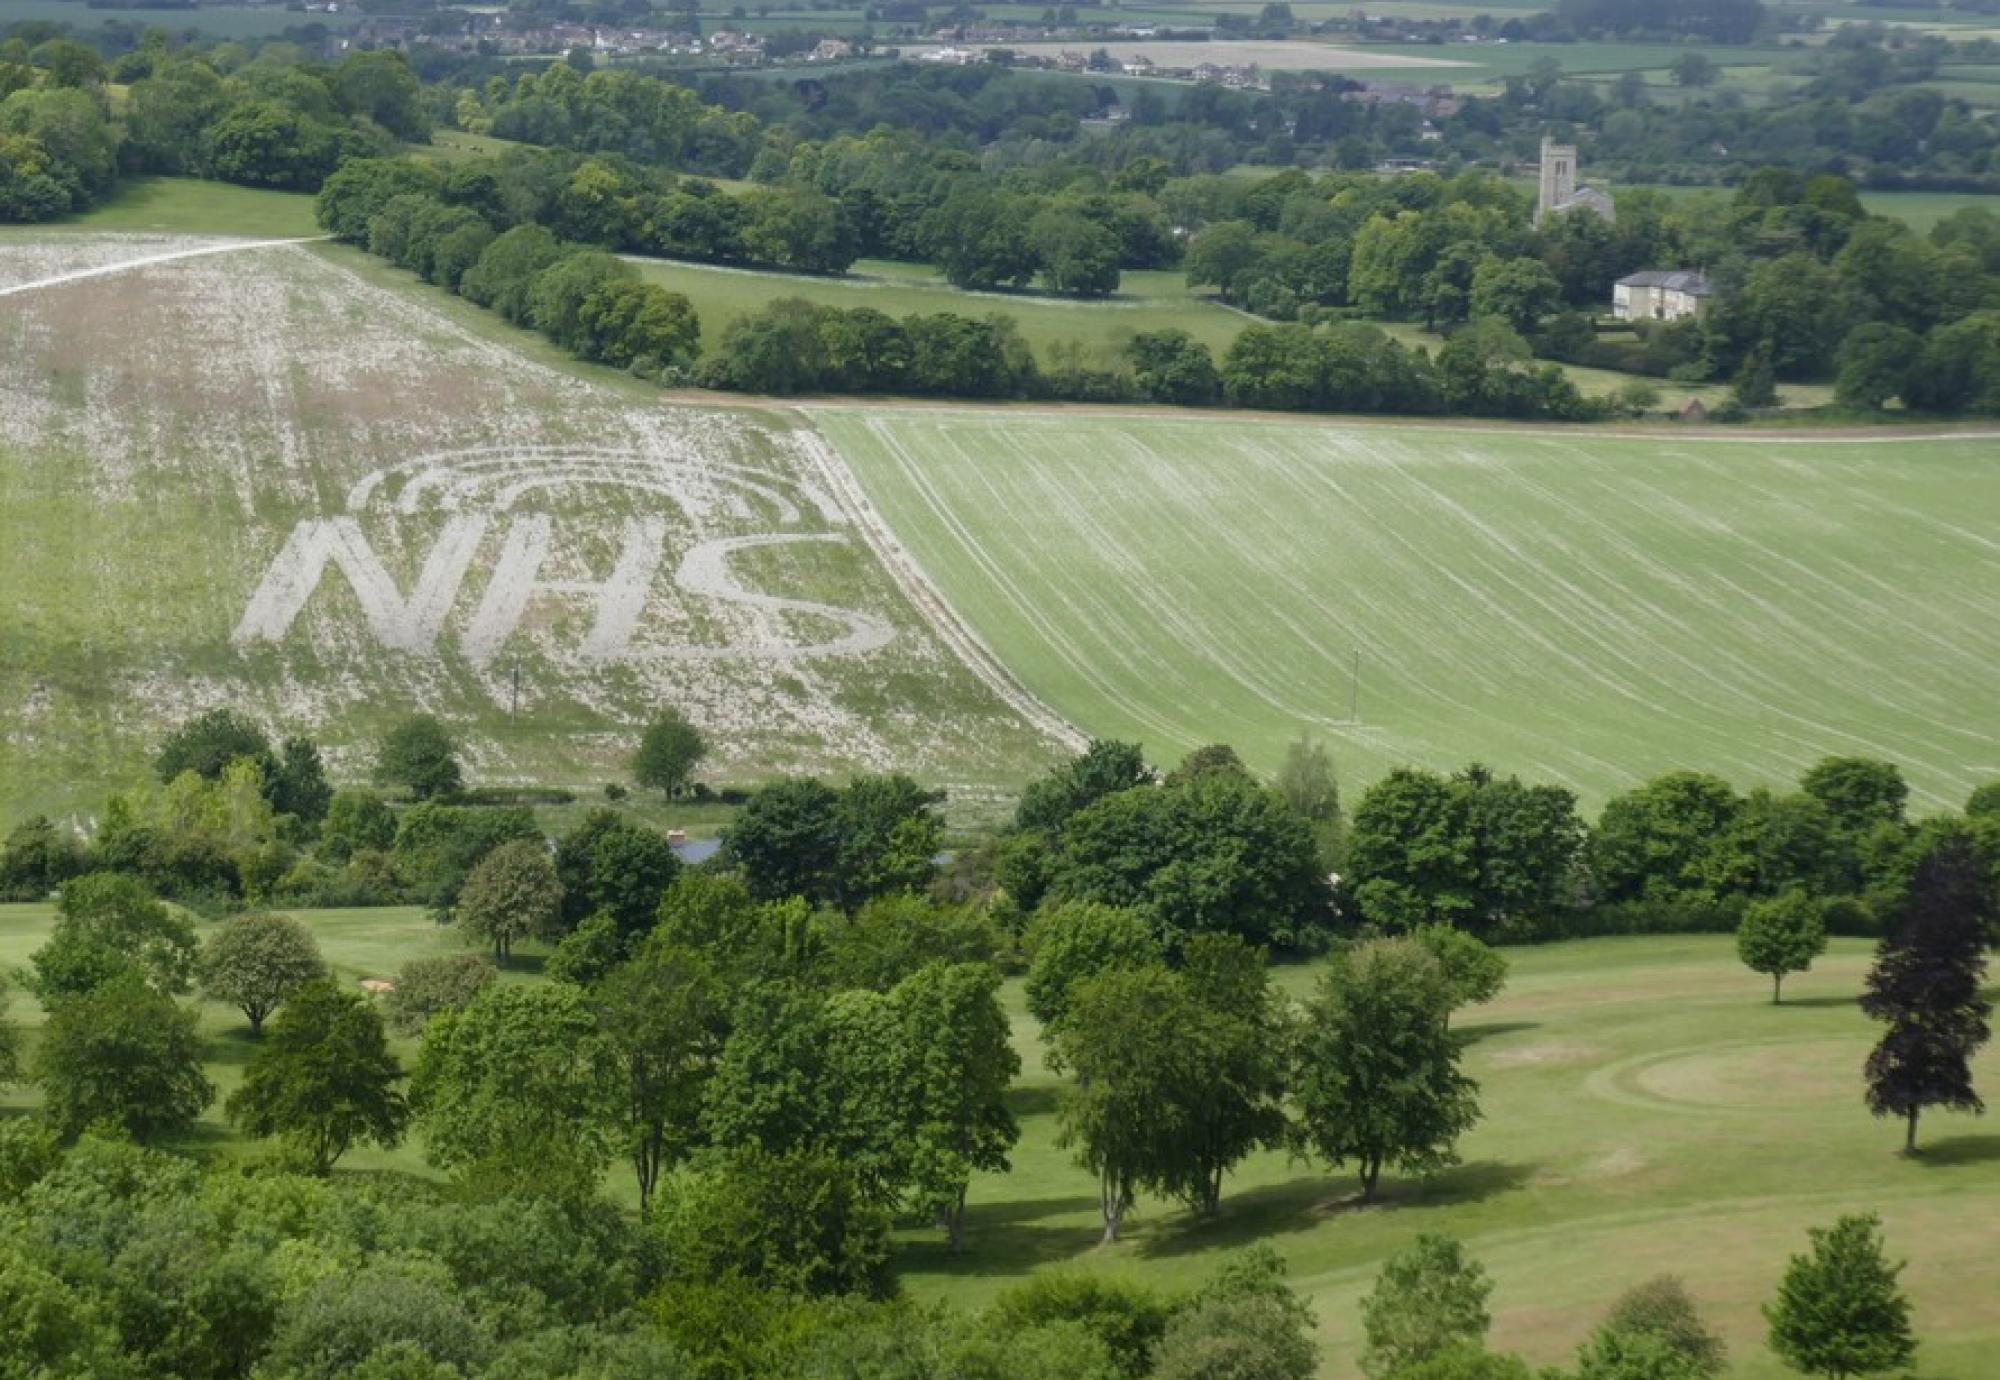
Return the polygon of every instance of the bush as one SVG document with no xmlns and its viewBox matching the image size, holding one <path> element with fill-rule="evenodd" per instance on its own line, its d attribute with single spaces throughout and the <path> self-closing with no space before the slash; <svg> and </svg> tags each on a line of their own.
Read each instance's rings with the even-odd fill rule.
<svg viewBox="0 0 2000 1380">
<path fill-rule="evenodd" d="M 461 1011 L 498 978 L 496 967 L 486 955 L 471 953 L 410 960 L 396 973 L 393 990 L 385 998 L 386 1016 L 392 1028 L 405 1035 L 420 1034 L 430 1020 L 443 1013 Z"/>
<path fill-rule="evenodd" d="M 1141 1285 L 1101 1273 L 1070 1270 L 1056 1270 L 1033 1276 L 999 1294 L 986 1318 L 987 1325 L 1002 1336 L 1057 1324 L 1075 1324 L 1105 1345 L 1122 1374 L 1135 1378 L 1150 1374 L 1155 1352 L 1174 1312 L 1171 1302 Z"/>
</svg>

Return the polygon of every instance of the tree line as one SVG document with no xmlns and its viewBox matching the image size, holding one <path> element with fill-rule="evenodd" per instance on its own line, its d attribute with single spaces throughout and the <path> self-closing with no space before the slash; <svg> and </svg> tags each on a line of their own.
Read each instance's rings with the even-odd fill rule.
<svg viewBox="0 0 2000 1380">
<path fill-rule="evenodd" d="M 635 71 L 581 73 L 566 62 L 459 93 L 424 85 L 396 54 L 354 54 L 336 66 L 168 49 L 162 40 L 120 59 L 132 93 L 114 117 L 104 94 L 105 64 L 86 46 L 52 39 L 6 70 L 8 155 L 0 195 L 13 219 L 62 214 L 102 197 L 122 170 L 186 173 L 263 185 L 318 188 L 339 165 L 423 137 L 436 119 L 497 128 L 492 110 L 536 110 L 558 147 L 399 173 L 398 192 L 441 200 L 416 238 L 385 234 L 387 253 L 452 287 L 490 234 L 538 224 L 561 240 L 616 250 L 812 272 L 840 272 L 866 254 L 934 264 L 955 285 L 1093 295 L 1116 291 L 1122 269 L 1184 266 L 1188 281 L 1256 314 L 1316 329 L 1244 337 L 1210 384 L 1191 344 L 1172 349 L 1185 373 L 1161 388 L 1131 355 L 1094 359 L 1077 350 L 977 381 L 947 367 L 907 369 L 893 339 L 882 357 L 800 372 L 759 367 L 748 346 L 715 372 L 785 392 L 830 385 L 963 396 L 1040 396 L 1084 400 L 1227 398 L 1258 407 L 1583 419 L 1644 406 L 1658 393 L 1641 383 L 1609 405 L 1583 400 L 1528 355 L 1685 381 L 1732 380 L 1745 408 L 1771 405 L 1782 381 L 1833 381 L 1846 405 L 1980 413 L 2000 407 L 2000 332 L 1994 316 L 2000 216 L 1968 208 L 1923 235 L 1863 210 L 1851 179 L 1769 166 L 1749 173 L 1727 203 L 1625 192 L 1615 225 L 1578 211 L 1531 227 L 1526 196 L 1489 173 L 1313 176 L 1297 169 L 1262 179 L 1177 175 L 1174 161 L 1136 150 L 1108 164 L 1075 151 L 1017 166 L 904 125 L 811 138 L 703 103 L 685 88 Z M 590 358 L 656 371 L 692 362 L 692 315 L 636 283 L 610 287 L 620 270 L 600 258 L 584 276 L 610 299 L 592 324 L 555 305 L 553 336 Z M 1596 324 L 1618 275 L 1660 265 L 1707 268 L 1716 305 L 1699 320 L 1651 322 L 1605 336 Z M 1352 317 L 1419 321 L 1437 330 L 1482 329 L 1448 357 L 1403 357 L 1385 339 L 1317 328 Z M 733 193 L 686 170 L 750 171 L 759 186 Z M 919 336 L 979 337 L 980 325 L 927 317 Z M 711 155 L 732 140 L 757 144 L 748 166 Z M 376 203 L 341 232 L 365 244 Z M 431 231 L 457 236 L 434 268 Z M 1532 110 L 1544 97 L 1510 92 Z"/>
<path fill-rule="evenodd" d="M 333 65 L 309 63 L 274 48 L 267 60 L 175 52 L 163 32 L 150 30 L 144 46 L 114 67 L 76 40 L 55 37 L 31 46 L 18 38 L 0 44 L 0 221 L 41 221 L 85 210 L 111 193 L 124 173 L 155 173 L 201 177 L 253 186 L 311 191 L 348 158 L 386 154 L 429 137 L 430 122 L 417 78 L 398 54 L 357 51 Z M 116 80 L 128 85 L 115 105 L 107 88 Z"/>
<path fill-rule="evenodd" d="M 1280 409 L 1590 420 L 1642 401 L 1586 399 L 1541 357 L 1681 380 L 1732 379 L 1745 406 L 1769 405 L 1780 380 L 1834 378 L 1842 402 L 1875 409 L 1894 399 L 1927 412 L 1985 411 L 2000 403 L 2000 338 L 1989 303 L 2000 276 L 2000 216 L 1971 207 L 1943 219 L 1925 238 L 1863 209 L 1851 182 L 1768 170 L 1741 187 L 1724 209 L 1632 192 L 1616 225 L 1579 211 L 1530 227 L 1525 197 L 1487 173 L 1455 177 L 1198 179 L 1159 184 L 1160 215 L 1195 230 L 1186 247 L 1188 281 L 1286 325 L 1245 328 L 1219 362 L 1201 343 L 1171 332 L 1146 333 L 1106 360 L 1066 346 L 1037 362 L 1001 322 L 944 312 L 896 322 L 873 309 L 836 309 L 780 299 L 741 319 L 693 377 L 712 386 L 771 393 L 844 391 L 1237 405 Z M 686 370 L 695 357 L 699 322 L 671 298 L 672 331 L 616 340 L 631 319 L 665 322 L 670 300 L 603 255 L 590 259 L 589 289 L 620 276 L 624 305 L 598 339 L 573 310 L 528 311 L 530 294 L 485 285 L 496 273 L 540 272 L 581 244 L 728 259 L 755 241 L 754 261 L 818 269 L 843 267 L 855 251 L 842 202 L 792 185 L 729 196 L 707 184 L 526 150 L 441 171 L 413 163 L 360 161 L 331 181 L 319 204 L 327 228 L 547 332 L 588 359 Z M 1696 319 L 1636 322 L 1623 334 L 1599 335 L 1613 279 L 1643 263 L 1708 262 L 1715 306 Z M 1406 349 L 1357 318 L 1415 319 L 1452 335 L 1436 353 Z M 462 282 L 493 237 L 514 234 L 467 291 Z M 373 223 L 394 196 L 409 197 L 382 226 Z M 702 245 L 677 239 L 694 225 Z"/>
</svg>

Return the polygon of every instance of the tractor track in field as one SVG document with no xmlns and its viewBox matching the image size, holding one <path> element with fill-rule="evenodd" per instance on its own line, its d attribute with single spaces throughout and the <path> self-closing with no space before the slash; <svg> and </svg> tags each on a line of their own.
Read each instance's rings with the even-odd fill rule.
<svg viewBox="0 0 2000 1380">
<path fill-rule="evenodd" d="M 1082 751 L 1090 737 L 1025 687 L 954 607 L 870 502 L 852 470 L 818 430 L 803 428 L 794 433 L 804 462 L 817 473 L 873 554 L 927 625 L 978 679 L 1031 726 L 1067 750 Z"/>
<path fill-rule="evenodd" d="M 332 239 L 329 235 L 303 237 L 237 241 L 172 251 L 75 270 L 24 283 L 0 286 L 0 298 L 39 289 L 53 288 L 76 282 L 190 259 L 240 251 L 307 244 Z"/>
</svg>

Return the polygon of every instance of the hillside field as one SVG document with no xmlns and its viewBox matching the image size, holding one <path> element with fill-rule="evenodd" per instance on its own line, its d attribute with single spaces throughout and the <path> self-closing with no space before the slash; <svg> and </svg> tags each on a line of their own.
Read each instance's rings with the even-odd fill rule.
<svg viewBox="0 0 2000 1380">
<path fill-rule="evenodd" d="M 886 570 L 843 497 L 838 465 L 811 429 L 771 412 L 665 405 L 656 387 L 562 359 L 532 336 L 352 251 L 325 244 L 263 244 L 164 230 L 138 234 L 73 231 L 0 238 L 0 698 L 0 826 L 30 811 L 87 812 L 136 773 L 167 726 L 213 704 L 243 708 L 281 732 L 312 731 L 345 778 L 365 776 L 372 738 L 393 716 L 420 709 L 444 715 L 464 737 L 473 780 L 598 786 L 621 777 L 639 727 L 661 703 L 681 705 L 714 740 L 710 779 L 902 767 L 971 797 L 1006 789 L 1053 759 L 1053 745 L 950 642 L 949 614 Z"/>
<path fill-rule="evenodd" d="M 966 1254 L 949 1257 L 936 1233 L 913 1224 L 903 1233 L 899 1271 L 911 1296 L 977 1306 L 1035 1269 L 1062 1266 L 1131 1274 L 1158 1288 L 1192 1287 L 1213 1269 L 1219 1252 L 1260 1240 L 1275 1246 L 1318 1315 L 1325 1380 L 1354 1380 L 1359 1305 L 1384 1257 L 1424 1230 L 1457 1234 L 1495 1278 L 1493 1343 L 1545 1364 L 1566 1359 L 1617 1293 L 1653 1273 L 1679 1272 L 1731 1346 L 1730 1380 L 1781 1380 L 1757 1311 L 1807 1230 L 1847 1211 L 1880 1210 L 1892 1253 L 1911 1262 L 1905 1277 L 1922 1343 L 1917 1375 L 1969 1379 L 2000 1344 L 2000 1320 L 1989 1305 L 2000 1285 L 1990 1206 L 2000 1188 L 2000 1138 L 1966 1116 L 1926 1117 L 1922 1160 L 1899 1159 L 1900 1126 L 1871 1119 L 1860 1102 L 1860 1068 L 1874 1029 L 1852 1004 L 1869 956 L 1865 942 L 1839 939 L 1811 973 L 1788 981 L 1784 1006 L 1769 1005 L 1767 982 L 1737 965 L 1727 936 L 1594 941 L 1505 951 L 1514 970 L 1500 999 L 1459 1018 L 1471 1040 L 1466 1069 L 1481 1083 L 1484 1120 L 1462 1143 L 1463 1164 L 1426 1184 L 1385 1177 L 1379 1205 L 1358 1207 L 1353 1179 L 1273 1152 L 1252 1157 L 1226 1184 L 1220 1218 L 1201 1223 L 1170 1204 L 1142 1197 L 1121 1245 L 1100 1249 L 1094 1180 L 1054 1144 L 1061 1080 L 1048 1071 L 1017 980 L 1003 990 L 1024 1070 L 1010 1098 L 1024 1131 L 1011 1174 L 974 1180 Z M 414 909 L 301 912 L 342 982 L 387 974 L 412 956 L 456 951 L 458 938 Z M 252 1049 L 240 1013 L 211 1003 L 202 1008 L 210 1077 L 227 1096 Z M 0 906 L 0 970 L 21 966 L 45 938 L 53 916 L 45 906 Z M 234 1161 L 266 1153 L 233 1133 L 215 1105 L 181 1148 Z M 357 1150 L 339 1171 L 430 1174 L 417 1141 L 392 1152 Z M 1300 1000 L 1312 991 L 1316 966 L 1278 968 L 1278 987 Z M 35 1104 L 31 1087 L 0 1088 L 0 1114 Z M 18 993 L 9 1015 L 35 1036 L 41 1012 Z M 622 1166 L 607 1177 L 606 1191 L 630 1205 L 634 1191 Z M 2000 1052 L 1989 1047 L 1976 1074 L 1989 1091 L 2000 1071 Z M 538 981 L 533 947 L 504 981 Z M 394 1049 L 408 1068 L 418 1042 L 397 1038 Z"/>
<path fill-rule="evenodd" d="M 1574 787 L 1590 804 L 1653 773 L 1684 766 L 1714 770 L 1744 785 L 1785 781 L 1826 753 L 1862 753 L 1902 763 L 1923 806 L 1959 805 L 1972 785 L 2000 774 L 2000 699 L 1991 692 L 2000 650 L 2000 494 L 1992 436 L 1951 440 L 1481 429 L 1472 427 L 825 406 L 812 413 L 916 559 L 1029 689 L 1090 733 L 1141 740 L 1162 761 L 1206 741 L 1230 742 L 1265 770 L 1302 729 L 1327 740 L 1350 782 L 1408 763 L 1446 769 L 1473 761 Z"/>
</svg>

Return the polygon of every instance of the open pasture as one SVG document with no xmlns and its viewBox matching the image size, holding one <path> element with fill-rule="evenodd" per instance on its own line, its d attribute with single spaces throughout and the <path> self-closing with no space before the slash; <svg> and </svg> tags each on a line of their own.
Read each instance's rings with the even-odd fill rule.
<svg viewBox="0 0 2000 1380">
<path fill-rule="evenodd" d="M 781 297 L 800 297 L 822 305 L 848 309 L 868 307 L 893 316 L 945 312 L 976 316 L 997 313 L 1013 317 L 1026 341 L 1046 361 L 1049 346 L 1074 341 L 1108 360 L 1137 332 L 1176 328 L 1186 330 L 1219 355 L 1251 319 L 1189 290 L 1179 270 L 1124 272 L 1119 292 L 1108 299 L 1085 301 L 1031 293 L 973 292 L 954 288 L 928 266 L 882 260 L 859 260 L 848 275 L 834 277 L 768 272 L 633 256 L 644 278 L 687 296 L 702 320 L 704 343 L 712 348 L 732 321 Z"/>
<path fill-rule="evenodd" d="M 1381 1203 L 1360 1208 L 1352 1179 L 1274 1152 L 1253 1157 L 1226 1184 L 1220 1217 L 1203 1223 L 1171 1205 L 1143 1197 L 1119 1246 L 1099 1248 L 1094 1181 L 1054 1144 L 1061 1080 L 1047 1070 L 1017 981 L 1004 990 L 1024 1068 L 1011 1096 L 1024 1133 L 1009 1174 L 974 1180 L 966 1254 L 948 1256 L 933 1231 L 913 1226 L 903 1237 L 898 1270 L 912 1296 L 977 1306 L 1036 1269 L 1066 1267 L 1131 1274 L 1159 1288 L 1191 1287 L 1212 1271 L 1218 1253 L 1262 1239 L 1277 1248 L 1318 1315 L 1325 1380 L 1353 1380 L 1359 1305 L 1384 1257 L 1424 1230 L 1457 1234 L 1494 1277 L 1494 1342 L 1544 1364 L 1565 1360 L 1617 1293 L 1653 1273 L 1679 1272 L 1731 1346 L 1731 1380 L 1778 1380 L 1784 1373 L 1764 1350 L 1758 1310 L 1807 1229 L 1846 1211 L 1880 1210 L 1914 1304 L 1921 1376 L 1973 1376 L 2000 1340 L 2000 1265 L 1989 1207 L 2000 1186 L 2000 1139 L 1967 1117 L 1926 1118 L 1924 1157 L 1914 1163 L 1895 1156 L 1901 1128 L 1871 1119 L 1860 1102 L 1860 1066 L 1874 1031 L 1852 1002 L 1869 957 L 1866 943 L 1842 939 L 1772 1007 L 1764 979 L 1739 967 L 1726 936 L 1593 941 L 1507 951 L 1513 974 L 1500 999 L 1459 1018 L 1471 1041 L 1466 1068 L 1480 1083 L 1484 1120 L 1461 1144 L 1464 1163 L 1427 1183 L 1385 1178 Z M 410 957 L 458 951 L 461 940 L 414 908 L 300 912 L 341 982 L 391 974 Z M 210 1078 L 227 1095 L 253 1049 L 239 1012 L 208 1002 L 202 1009 Z M 0 906 L 0 969 L 18 969 L 45 938 L 54 916 L 47 906 Z M 233 1161 L 266 1153 L 230 1129 L 217 1103 L 180 1148 Z M 339 1171 L 430 1174 L 417 1139 L 392 1152 L 355 1150 Z M 1277 984 L 1294 999 L 1310 994 L 1317 967 L 1279 968 Z M 9 1014 L 34 1044 L 42 1013 L 18 991 Z M 0 1088 L 0 1112 L 35 1105 L 32 1087 Z M 629 1175 L 620 1167 L 606 1178 L 606 1192 L 631 1207 Z M 533 950 L 503 980 L 539 982 Z M 2000 1057 L 1989 1048 L 1976 1073 L 1990 1093 Z M 409 1068 L 418 1042 L 397 1038 L 394 1050 Z"/>
<path fill-rule="evenodd" d="M 233 246 L 212 236 L 68 234 L 0 239 L 0 584 L 0 823 L 29 810 L 88 810 L 137 772 L 166 725 L 224 702 L 324 742 L 342 776 L 365 775 L 371 737 L 390 717 L 419 708 L 441 714 L 464 735 L 473 779 L 596 786 L 621 776 L 637 727 L 661 703 L 679 704 L 710 732 L 713 775 L 903 767 L 945 784 L 992 789 L 1046 762 L 1049 742 L 936 631 L 944 612 L 887 571 L 840 496 L 836 462 L 810 430 L 769 414 L 663 405 L 656 388 L 557 358 L 533 337 L 354 252 L 325 245 Z M 120 262 L 201 252 L 106 274 Z"/>
<path fill-rule="evenodd" d="M 1785 781 L 1826 753 L 1863 753 L 1902 762 L 1923 805 L 1959 804 L 1973 784 L 2000 775 L 2000 701 L 1990 690 L 2000 655 L 2000 490 L 1991 437 L 1946 440 L 1486 429 L 1470 426 L 826 407 L 814 413 L 900 539 L 1026 687 L 1090 733 L 1140 740 L 1162 761 L 1205 741 L 1229 742 L 1266 770 L 1301 730 L 1327 740 L 1350 786 L 1406 763 L 1448 769 L 1473 761 L 1574 787 L 1590 804 L 1661 770 L 1695 766 L 1747 784 Z"/>
</svg>

